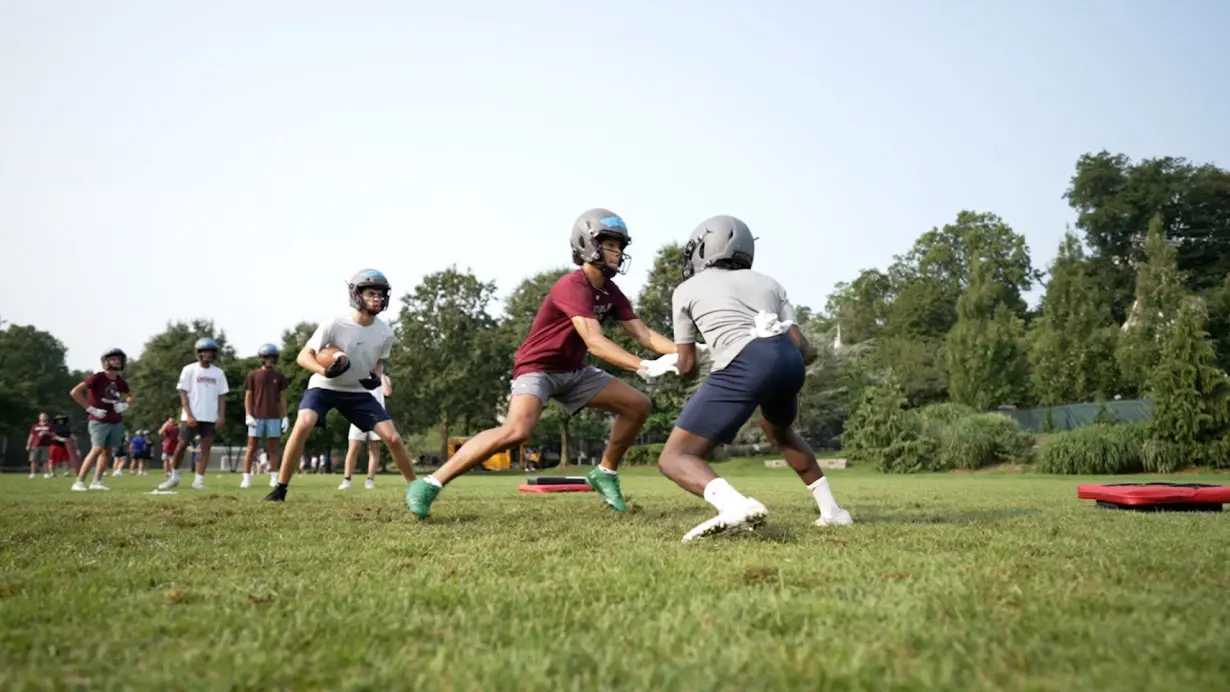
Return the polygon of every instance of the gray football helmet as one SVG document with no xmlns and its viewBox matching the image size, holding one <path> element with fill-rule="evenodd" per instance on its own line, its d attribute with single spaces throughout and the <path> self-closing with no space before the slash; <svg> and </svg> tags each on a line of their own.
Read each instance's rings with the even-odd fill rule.
<svg viewBox="0 0 1230 692">
<path fill-rule="evenodd" d="M 570 241 L 574 265 L 593 264 L 601 267 L 608 279 L 616 274 L 626 274 L 631 258 L 626 252 L 622 254 L 619 266 L 615 268 L 608 267 L 603 260 L 601 250 L 601 242 L 605 239 L 614 239 L 621 242 L 621 248 L 625 248 L 632 243 L 625 223 L 622 218 L 607 209 L 597 208 L 584 212 L 575 222 L 571 232 Z"/>
<path fill-rule="evenodd" d="M 684 281 L 697 273 L 720 263 L 725 267 L 751 269 L 754 260 L 755 240 L 748 226 L 738 218 L 726 215 L 718 215 L 710 218 L 701 223 L 691 235 L 682 252 L 683 277 Z"/>
</svg>

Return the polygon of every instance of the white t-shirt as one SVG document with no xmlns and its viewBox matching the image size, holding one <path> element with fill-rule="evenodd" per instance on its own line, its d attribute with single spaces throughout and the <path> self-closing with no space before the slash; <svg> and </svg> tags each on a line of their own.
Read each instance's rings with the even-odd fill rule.
<svg viewBox="0 0 1230 692">
<path fill-rule="evenodd" d="M 350 368 L 340 376 L 331 379 L 315 373 L 309 379 L 308 387 L 344 391 L 367 392 L 359 382 L 375 369 L 378 362 L 389 358 L 394 338 L 392 327 L 378 317 L 369 325 L 365 327 L 355 322 L 352 313 L 322 322 L 306 344 L 316 352 L 327 346 L 337 346 L 350 358 Z"/>
<path fill-rule="evenodd" d="M 207 368 L 195 362 L 183 367 L 179 380 L 178 390 L 186 392 L 189 406 L 196 421 L 216 423 L 218 415 L 218 403 L 219 397 L 229 392 L 229 386 L 225 375 L 221 369 L 214 364 Z M 187 411 L 181 411 L 181 420 L 187 421 Z"/>
</svg>

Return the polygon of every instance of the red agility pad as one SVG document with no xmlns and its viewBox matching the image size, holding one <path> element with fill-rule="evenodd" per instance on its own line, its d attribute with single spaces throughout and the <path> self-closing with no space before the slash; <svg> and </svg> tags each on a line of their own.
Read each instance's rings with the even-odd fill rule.
<svg viewBox="0 0 1230 692">
<path fill-rule="evenodd" d="M 524 483 L 518 486 L 518 492 L 537 493 L 570 492 L 592 492 L 593 488 L 587 484 L 583 485 L 577 484 L 532 484 Z"/>
<path fill-rule="evenodd" d="M 1195 483 L 1187 484 L 1154 482 L 1156 483 L 1130 484 L 1078 485 L 1077 494 L 1079 499 L 1095 500 L 1099 506 L 1128 509 L 1154 510 L 1222 511 L 1222 504 L 1230 502 L 1230 487 Z"/>
</svg>

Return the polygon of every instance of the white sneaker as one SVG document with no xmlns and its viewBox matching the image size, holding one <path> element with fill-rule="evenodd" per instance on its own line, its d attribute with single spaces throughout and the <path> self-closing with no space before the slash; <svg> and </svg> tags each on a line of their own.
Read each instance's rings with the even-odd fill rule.
<svg viewBox="0 0 1230 692">
<path fill-rule="evenodd" d="M 29 476 L 30 479 L 32 479 L 36 478 L 37 473 L 30 473 Z"/>
<path fill-rule="evenodd" d="M 205 484 L 203 479 L 194 479 L 191 488 L 200 490 L 205 489 Z"/>
<path fill-rule="evenodd" d="M 101 482 L 101 481 L 95 480 L 89 486 L 88 490 L 101 490 L 106 491 L 111 489 Z"/>
<path fill-rule="evenodd" d="M 853 521 L 852 517 L 848 511 L 844 509 L 840 509 L 828 518 L 822 516 L 815 521 L 815 525 L 820 527 L 846 525 L 852 525 Z"/>
<path fill-rule="evenodd" d="M 250 477 L 245 476 L 241 481 L 240 488 L 245 489 L 250 488 Z"/>
<path fill-rule="evenodd" d="M 156 488 L 163 491 L 175 488 L 180 482 L 179 476 L 175 475 L 171 475 L 162 483 Z"/>
<path fill-rule="evenodd" d="M 43 476 L 44 479 L 49 479 L 53 477 L 53 474 L 49 473 L 44 473 Z"/>
<path fill-rule="evenodd" d="M 365 483 L 365 488 L 369 490 L 375 489 L 374 479 L 368 478 Z"/>
<path fill-rule="evenodd" d="M 764 505 L 752 498 L 745 498 L 745 501 L 729 507 L 725 509 L 716 516 L 696 526 L 684 536 L 683 541 L 687 542 L 713 536 L 755 529 L 762 525 L 767 518 L 768 512 Z"/>
<path fill-rule="evenodd" d="M 338 486 L 337 490 L 345 490 L 349 489 L 351 485 L 349 480 L 343 480 L 341 484 Z"/>
<path fill-rule="evenodd" d="M 85 483 L 80 480 L 76 480 L 70 489 L 73 491 L 81 491 L 83 492 L 89 490 Z"/>
</svg>

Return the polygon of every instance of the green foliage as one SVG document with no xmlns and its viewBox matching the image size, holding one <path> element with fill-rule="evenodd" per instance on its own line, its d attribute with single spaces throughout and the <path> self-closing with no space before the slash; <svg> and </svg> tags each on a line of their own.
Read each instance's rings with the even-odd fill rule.
<svg viewBox="0 0 1230 692">
<path fill-rule="evenodd" d="M 1051 277 L 1041 303 L 1040 313 L 1029 334 L 1029 355 L 1032 391 L 1039 405 L 1050 406 L 1108 398 L 1115 393 L 1117 377 L 1114 356 L 1119 331 L 1113 323 L 1109 306 L 1100 301 L 1079 240 L 1069 231 L 1060 245 L 1057 257 L 1050 270 Z"/>
<path fill-rule="evenodd" d="M 998 464 L 1021 464 L 1031 462 L 1034 443 L 1033 437 L 1010 418 L 996 413 L 977 413 L 959 418 L 938 430 L 939 455 L 931 470 L 975 470 Z"/>
<path fill-rule="evenodd" d="M 1147 440 L 1148 426 L 1144 423 L 1114 425 L 1096 424 L 1053 435 L 1046 440 L 1039 451 L 1038 470 L 1048 473 L 1082 475 L 1094 475 L 1138 473 L 1146 470 L 1144 458 L 1144 447 Z"/>
<path fill-rule="evenodd" d="M 1204 329 L 1206 315 L 1202 301 L 1192 298 L 1183 302 L 1176 319 L 1161 346 L 1158 362 L 1151 374 L 1148 390 L 1155 404 L 1146 464 L 1159 471 L 1174 470 L 1195 462 L 1209 443 L 1225 437 L 1230 419 L 1230 383 L 1225 372 L 1216 367 L 1213 345 Z"/>
<path fill-rule="evenodd" d="M 1112 425 L 1119 422 L 1118 418 L 1112 410 L 1106 406 L 1105 402 L 1099 402 L 1099 406 L 1093 421 L 1094 424 Z"/>
<path fill-rule="evenodd" d="M 85 415 L 69 395 L 69 391 L 89 373 L 71 373 L 65 363 L 66 347 L 56 337 L 33 326 L 8 324 L 0 332 L 0 436 L 11 436 L 10 449 L 23 450 L 28 429 L 37 419 L 39 413 L 47 413 L 52 416 L 61 412 L 68 414 L 76 430 L 84 432 Z"/>
<path fill-rule="evenodd" d="M 1155 215 L 1149 224 L 1145 252 L 1147 260 L 1138 273 L 1136 285 L 1136 301 L 1128 318 L 1116 354 L 1126 392 L 1134 394 L 1147 390 L 1152 372 L 1161 360 L 1161 345 L 1184 300 L 1183 278 L 1177 269 L 1176 250 L 1167 243 L 1160 215 Z"/>
<path fill-rule="evenodd" d="M 1022 403 L 1027 395 L 1028 367 L 1025 347 L 1023 322 L 1004 301 L 1002 288 L 993 281 L 993 265 L 976 262 L 971 281 L 957 304 L 958 320 L 947 336 L 943 356 L 951 376 L 949 390 L 952 400 L 983 410 L 998 406 Z"/>
<path fill-rule="evenodd" d="M 630 466 L 639 466 L 656 465 L 665 444 L 655 443 L 651 444 L 635 445 L 629 448 L 625 454 L 623 464 Z"/>
<path fill-rule="evenodd" d="M 878 471 L 889 473 L 909 473 L 927 470 L 936 453 L 938 445 L 934 439 L 923 434 L 921 419 L 905 410 L 906 398 L 899 384 L 890 377 L 885 384 L 867 388 L 862 393 L 859 404 L 848 421 L 843 438 L 843 449 L 850 459 L 872 463 Z"/>
</svg>

